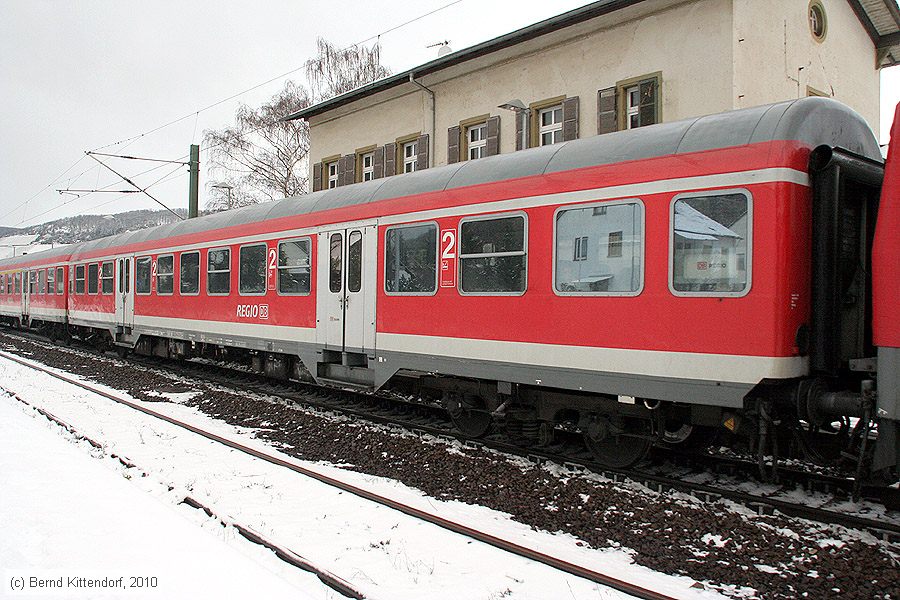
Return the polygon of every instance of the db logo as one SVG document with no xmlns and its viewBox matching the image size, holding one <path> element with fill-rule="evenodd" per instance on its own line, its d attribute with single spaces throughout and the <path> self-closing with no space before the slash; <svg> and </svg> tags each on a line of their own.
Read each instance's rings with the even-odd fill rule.
<svg viewBox="0 0 900 600">
<path fill-rule="evenodd" d="M 706 270 L 710 267 L 708 263 L 704 261 L 701 261 L 697 263 L 697 270 Z"/>
<path fill-rule="evenodd" d="M 237 318 L 248 318 L 253 319 L 257 318 L 265 320 L 269 318 L 269 308 L 267 304 L 258 304 L 254 305 L 248 304 L 237 304 L 236 314 Z"/>
</svg>

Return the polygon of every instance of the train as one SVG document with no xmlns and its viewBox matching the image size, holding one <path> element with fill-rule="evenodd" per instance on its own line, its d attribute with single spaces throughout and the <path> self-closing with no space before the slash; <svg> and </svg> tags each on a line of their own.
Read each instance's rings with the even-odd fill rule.
<svg viewBox="0 0 900 600">
<path fill-rule="evenodd" d="M 443 408 L 463 434 L 477 438 L 499 428 L 527 444 L 548 445 L 563 436 L 581 436 L 598 462 L 620 469 L 644 460 L 651 448 L 722 444 L 737 446 L 763 462 L 793 456 L 844 467 L 869 480 L 896 481 L 900 441 L 900 292 L 898 123 L 886 164 L 872 131 L 859 115 L 831 98 L 805 98 L 591 137 L 334 188 L 0 261 L 0 320 L 12 326 L 37 329 L 56 339 L 80 338 L 107 349 L 176 359 L 227 358 L 268 376 L 373 392 L 394 390 Z"/>
</svg>

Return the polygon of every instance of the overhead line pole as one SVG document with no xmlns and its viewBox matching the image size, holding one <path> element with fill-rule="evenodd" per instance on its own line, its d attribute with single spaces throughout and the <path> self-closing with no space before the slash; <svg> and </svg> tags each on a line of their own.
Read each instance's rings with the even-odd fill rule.
<svg viewBox="0 0 900 600">
<path fill-rule="evenodd" d="M 190 147 L 190 155 L 189 170 L 190 174 L 189 183 L 189 195 L 188 218 L 197 218 L 199 211 L 199 157 L 200 149 L 198 144 L 192 144 Z"/>
</svg>

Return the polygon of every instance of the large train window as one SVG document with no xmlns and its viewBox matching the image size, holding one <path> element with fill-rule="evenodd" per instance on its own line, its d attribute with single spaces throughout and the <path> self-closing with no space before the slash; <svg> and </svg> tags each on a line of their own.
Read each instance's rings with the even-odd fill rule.
<svg viewBox="0 0 900 600">
<path fill-rule="evenodd" d="M 278 286 L 278 293 L 284 295 L 301 295 L 310 293 L 310 247 L 311 243 L 309 238 L 281 241 L 278 245 L 278 262 L 277 266 Z"/>
<path fill-rule="evenodd" d="M 525 292 L 527 279 L 526 228 L 526 219 L 524 213 L 510 216 L 496 216 L 468 218 L 460 222 L 460 251 L 459 255 L 460 269 L 460 291 L 465 294 L 500 295 L 519 295 Z"/>
<path fill-rule="evenodd" d="M 714 193 L 677 195 L 672 201 L 671 218 L 670 288 L 673 294 L 680 296 L 743 296 L 749 292 L 751 279 L 752 202 L 750 193 L 745 190 L 728 190 Z"/>
<path fill-rule="evenodd" d="M 267 245 L 263 243 L 240 247 L 239 255 L 239 291 L 241 295 L 263 295 L 266 291 L 266 267 Z"/>
<path fill-rule="evenodd" d="M 88 294 L 97 294 L 99 290 L 99 263 L 90 263 L 87 268 L 87 290 Z"/>
<path fill-rule="evenodd" d="M 199 251 L 181 253 L 179 266 L 180 272 L 180 295 L 195 295 L 199 294 L 199 280 L 200 276 L 199 255 Z"/>
<path fill-rule="evenodd" d="M 152 261 L 151 257 L 142 257 L 135 260 L 135 293 L 143 295 L 151 294 Z"/>
<path fill-rule="evenodd" d="M 46 294 L 46 269 L 41 269 L 38 273 L 38 293 L 44 295 L 42 294 Z"/>
<path fill-rule="evenodd" d="M 85 294 L 85 265 L 77 265 L 75 268 L 75 294 Z"/>
<path fill-rule="evenodd" d="M 64 286 L 64 267 L 61 266 L 56 268 L 56 294 L 60 295 L 64 294 L 65 287 Z"/>
<path fill-rule="evenodd" d="M 207 256 L 207 293 L 211 295 L 228 295 L 230 292 L 230 248 L 209 249 Z"/>
<path fill-rule="evenodd" d="M 433 295 L 437 289 L 437 224 L 416 224 L 389 228 L 385 235 L 385 292 L 390 295 Z"/>
<path fill-rule="evenodd" d="M 47 294 L 54 295 L 56 286 L 55 281 L 55 268 L 51 268 L 47 270 Z"/>
<path fill-rule="evenodd" d="M 102 263 L 101 268 L 101 290 L 104 295 L 109 295 L 113 294 L 114 282 L 114 263 L 111 261 Z"/>
<path fill-rule="evenodd" d="M 643 289 L 644 206 L 639 200 L 619 201 L 557 210 L 555 220 L 554 290 L 561 295 L 591 295 L 636 296 Z"/>
<path fill-rule="evenodd" d="M 162 295 L 169 295 L 173 294 L 174 288 L 174 255 L 159 256 L 157 259 L 156 287 L 157 294 Z"/>
</svg>

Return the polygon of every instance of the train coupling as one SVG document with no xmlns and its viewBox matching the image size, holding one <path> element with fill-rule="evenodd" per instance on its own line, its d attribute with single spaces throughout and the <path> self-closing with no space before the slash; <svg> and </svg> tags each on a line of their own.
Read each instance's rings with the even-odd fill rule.
<svg viewBox="0 0 900 600">
<path fill-rule="evenodd" d="M 874 413 L 876 394 L 874 387 L 874 381 L 868 379 L 863 381 L 858 392 L 848 390 L 830 391 L 822 380 L 816 379 L 801 382 L 797 390 L 797 406 L 798 416 L 810 423 L 821 425 L 829 423 L 836 417 L 845 417 L 868 418 Z"/>
</svg>

